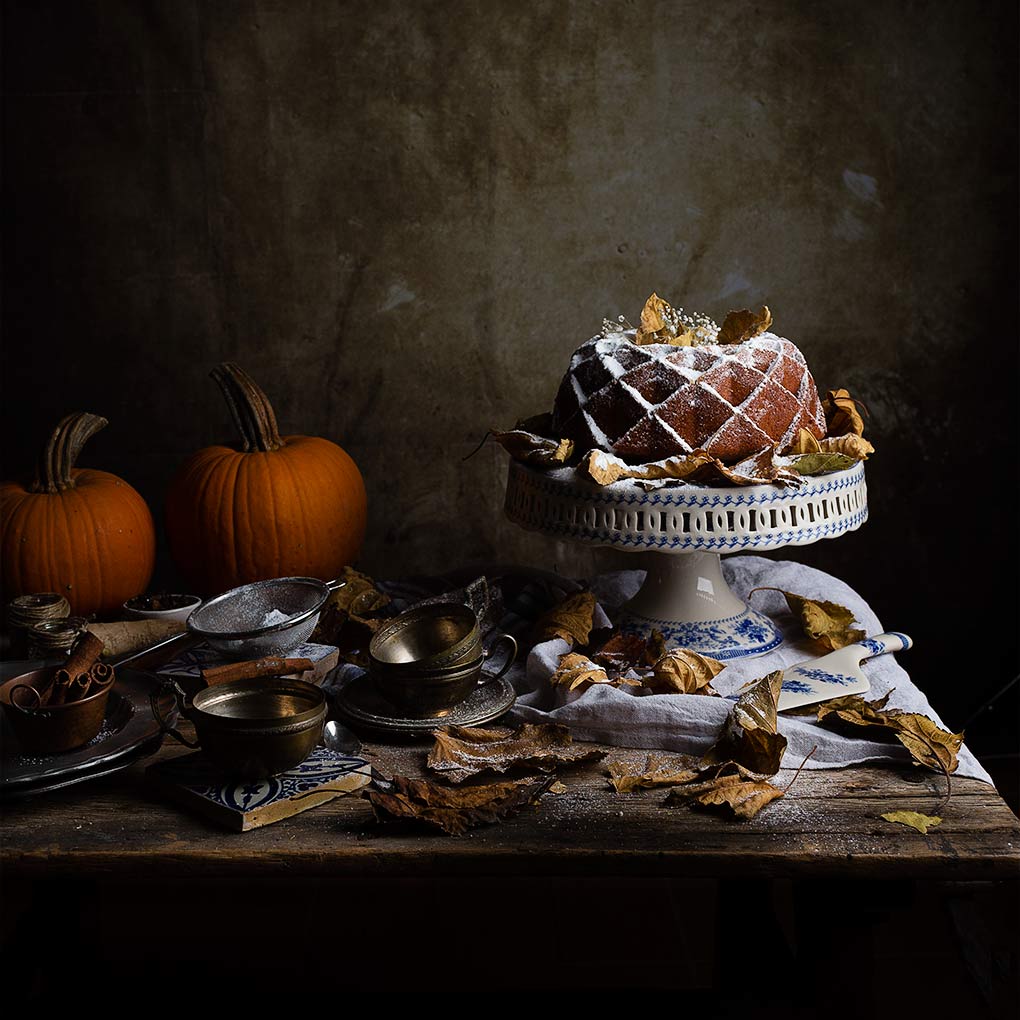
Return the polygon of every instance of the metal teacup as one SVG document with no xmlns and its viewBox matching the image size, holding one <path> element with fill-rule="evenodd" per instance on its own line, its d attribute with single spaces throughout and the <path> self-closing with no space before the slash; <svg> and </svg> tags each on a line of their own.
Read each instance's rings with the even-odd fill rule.
<svg viewBox="0 0 1020 1020">
<path fill-rule="evenodd" d="M 501 634 L 489 649 L 467 664 L 439 669 L 414 669 L 405 664 L 400 668 L 379 667 L 373 664 L 372 675 L 380 693 L 394 708 L 399 716 L 406 718 L 438 718 L 446 715 L 469 697 L 477 685 L 502 676 L 511 666 L 516 656 L 517 646 L 513 636 Z M 500 643 L 510 644 L 510 653 L 497 672 L 483 672 L 483 667 L 491 652 Z"/>
<path fill-rule="evenodd" d="M 377 631 L 370 642 L 369 655 L 373 666 L 435 670 L 464 666 L 478 658 L 482 650 L 480 631 L 476 614 L 469 606 L 459 603 L 428 603 L 405 611 Z"/>
</svg>

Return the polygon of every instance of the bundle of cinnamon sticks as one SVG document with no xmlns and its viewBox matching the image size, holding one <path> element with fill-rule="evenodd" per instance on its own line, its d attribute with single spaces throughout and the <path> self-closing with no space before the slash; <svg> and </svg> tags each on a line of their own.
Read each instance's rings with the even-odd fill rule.
<svg viewBox="0 0 1020 1020">
<path fill-rule="evenodd" d="M 25 704 L 27 697 L 23 695 L 19 700 L 20 707 L 30 710 L 60 705 L 81 700 L 111 686 L 115 679 L 114 667 L 99 661 L 103 648 L 103 641 L 86 630 L 73 647 L 65 666 L 55 669 L 43 685 L 33 688 L 23 684 L 20 689 L 35 692 L 32 704 Z"/>
</svg>

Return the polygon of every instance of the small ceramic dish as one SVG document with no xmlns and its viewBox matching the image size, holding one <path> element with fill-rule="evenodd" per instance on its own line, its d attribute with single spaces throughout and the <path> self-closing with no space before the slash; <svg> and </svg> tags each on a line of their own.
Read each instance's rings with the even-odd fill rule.
<svg viewBox="0 0 1020 1020">
<path fill-rule="evenodd" d="M 158 593 L 154 594 L 139 595 L 124 602 L 123 608 L 127 616 L 132 619 L 149 619 L 184 623 L 193 611 L 201 605 L 201 598 L 195 595 Z"/>
</svg>

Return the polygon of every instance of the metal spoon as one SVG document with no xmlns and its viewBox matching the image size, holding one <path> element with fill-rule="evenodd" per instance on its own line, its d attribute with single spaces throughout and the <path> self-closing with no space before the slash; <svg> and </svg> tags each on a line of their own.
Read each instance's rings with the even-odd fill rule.
<svg viewBox="0 0 1020 1020">
<path fill-rule="evenodd" d="M 362 749 L 362 744 L 359 738 L 348 728 L 335 720 L 330 720 L 324 724 L 322 741 L 326 747 L 336 753 L 348 756 L 356 755 Z"/>
</svg>

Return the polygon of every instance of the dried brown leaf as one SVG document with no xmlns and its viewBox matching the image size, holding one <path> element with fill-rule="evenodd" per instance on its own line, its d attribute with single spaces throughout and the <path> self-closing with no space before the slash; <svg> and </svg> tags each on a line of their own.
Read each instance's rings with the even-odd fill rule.
<svg viewBox="0 0 1020 1020">
<path fill-rule="evenodd" d="M 574 441 L 568 438 L 550 438 L 518 427 L 514 429 L 503 431 L 495 429 L 490 430 L 491 437 L 502 446 L 514 460 L 539 467 L 552 467 L 563 464 L 572 456 L 574 449 Z"/>
<path fill-rule="evenodd" d="M 536 802 L 555 782 L 555 776 L 510 780 L 470 787 L 450 788 L 428 781 L 396 776 L 391 780 L 368 789 L 365 795 L 372 805 L 377 817 L 388 816 L 393 818 L 417 820 L 439 828 L 451 835 L 459 835 L 474 827 L 497 822 Z"/>
<path fill-rule="evenodd" d="M 854 400 L 846 389 L 829 390 L 822 400 L 822 408 L 825 415 L 827 426 L 826 433 L 828 437 L 836 437 L 848 434 L 863 435 L 864 423 L 858 408 L 858 402 Z"/>
<path fill-rule="evenodd" d="M 779 460 L 776 447 L 769 447 L 730 466 L 718 461 L 713 461 L 713 471 L 733 484 L 743 486 L 748 485 L 773 484 L 782 487 L 802 485 L 802 477 Z"/>
<path fill-rule="evenodd" d="M 806 429 L 801 428 L 794 442 L 786 452 L 791 455 L 807 454 L 820 452 L 821 448 L 820 443 L 813 433 Z"/>
<path fill-rule="evenodd" d="M 645 664 L 647 645 L 645 639 L 639 635 L 616 632 L 610 638 L 592 657 L 593 661 L 608 670 L 620 672 Z"/>
<path fill-rule="evenodd" d="M 434 731 L 435 742 L 427 757 L 427 766 L 455 784 L 473 776 L 487 772 L 504 773 L 516 767 L 549 771 L 561 766 L 602 759 L 606 752 L 590 744 L 574 743 L 567 727 L 558 724 L 544 723 L 540 724 L 525 724 L 515 729 L 500 727 L 487 728 L 451 726 Z"/>
<path fill-rule="evenodd" d="M 700 449 L 690 454 L 642 464 L 631 465 L 612 454 L 593 449 L 586 454 L 581 467 L 598 485 L 609 485 L 621 479 L 638 479 L 651 480 L 688 478 L 707 465 L 713 463 L 715 458 Z"/>
<path fill-rule="evenodd" d="M 931 828 L 941 824 L 942 818 L 938 816 L 932 816 L 912 811 L 898 810 L 884 813 L 880 817 L 888 821 L 908 826 L 924 834 Z"/>
<path fill-rule="evenodd" d="M 656 693 L 716 694 L 710 685 L 711 680 L 725 668 L 726 664 L 688 649 L 678 648 L 664 654 L 654 664 L 652 677 L 644 682 L 646 686 Z"/>
<path fill-rule="evenodd" d="M 926 716 L 895 709 L 885 709 L 889 694 L 880 699 L 869 703 L 857 695 L 833 699 L 818 706 L 818 721 L 831 720 L 833 716 L 852 726 L 877 728 L 889 732 L 908 750 L 915 762 L 949 776 L 958 768 L 958 755 L 964 739 L 964 733 L 952 733 L 941 728 Z"/>
<path fill-rule="evenodd" d="M 772 323 L 772 315 L 767 306 L 763 306 L 759 313 L 746 309 L 729 312 L 723 322 L 715 342 L 719 344 L 737 344 L 753 338 L 768 330 Z"/>
<path fill-rule="evenodd" d="M 667 806 L 692 803 L 710 808 L 720 808 L 737 818 L 745 820 L 752 818 L 767 804 L 784 795 L 784 791 L 774 786 L 766 780 L 747 779 L 738 774 L 721 776 L 708 780 L 677 787 L 669 792 L 663 804 Z"/>
<path fill-rule="evenodd" d="M 875 450 L 872 444 L 861 436 L 851 433 L 846 435 L 824 438 L 819 445 L 821 453 L 837 453 L 851 458 L 855 461 L 866 460 Z"/>
<path fill-rule="evenodd" d="M 761 776 L 771 776 L 778 772 L 787 744 L 786 738 L 777 731 L 777 701 L 782 687 L 783 671 L 777 670 L 754 682 L 745 689 L 734 706 L 720 739 L 705 755 L 703 760 L 706 765 L 719 764 L 735 764 Z"/>
<path fill-rule="evenodd" d="M 665 639 L 663 635 L 659 630 L 652 628 L 647 639 L 647 644 L 644 661 L 649 665 L 653 665 L 657 661 L 664 655 L 668 653 L 668 647 Z"/>
<path fill-rule="evenodd" d="M 312 640 L 333 644 L 341 643 L 339 636 L 343 626 L 348 620 L 361 625 L 372 631 L 379 629 L 385 621 L 370 615 L 389 605 L 391 601 L 390 596 L 379 590 L 371 577 L 345 565 L 338 579 L 345 583 L 332 593 L 324 606 Z"/>
<path fill-rule="evenodd" d="M 561 638 L 572 646 L 583 645 L 587 642 L 592 628 L 596 599 L 592 591 L 573 593 L 543 614 L 535 623 L 534 632 L 536 643 Z"/>
<path fill-rule="evenodd" d="M 761 587 L 752 590 L 750 594 L 764 590 L 779 591 L 785 597 L 791 612 L 798 616 L 805 635 L 826 651 L 833 651 L 861 640 L 865 637 L 865 631 L 850 627 L 854 620 L 854 613 L 847 608 L 831 601 L 811 599 L 798 594 L 771 587 Z"/>
<path fill-rule="evenodd" d="M 898 713 L 893 717 L 896 738 L 906 747 L 915 761 L 937 771 L 942 771 L 947 776 L 956 771 L 958 764 L 958 755 L 963 743 L 963 733 L 952 733 L 942 729 L 926 716 L 916 713 Z"/>
<path fill-rule="evenodd" d="M 704 316 L 692 315 L 679 308 L 674 308 L 654 293 L 647 300 L 641 314 L 640 321 L 634 341 L 637 345 L 658 344 L 668 344 L 674 346 L 692 346 L 713 341 L 719 328 Z M 614 331 L 620 328 L 618 324 L 607 323 Z"/>
<path fill-rule="evenodd" d="M 617 675 L 610 676 L 605 670 L 582 654 L 576 653 L 567 653 L 560 657 L 558 666 L 550 678 L 550 683 L 555 686 L 566 686 L 568 690 L 573 690 L 583 685 L 642 686 L 642 681 Z"/>
<path fill-rule="evenodd" d="M 634 772 L 630 766 L 621 761 L 615 761 L 609 764 L 610 781 L 617 793 L 627 793 L 637 789 L 671 786 L 688 782 L 698 777 L 700 773 L 699 759 L 690 755 L 663 756 L 649 754 L 643 771 Z"/>
</svg>

